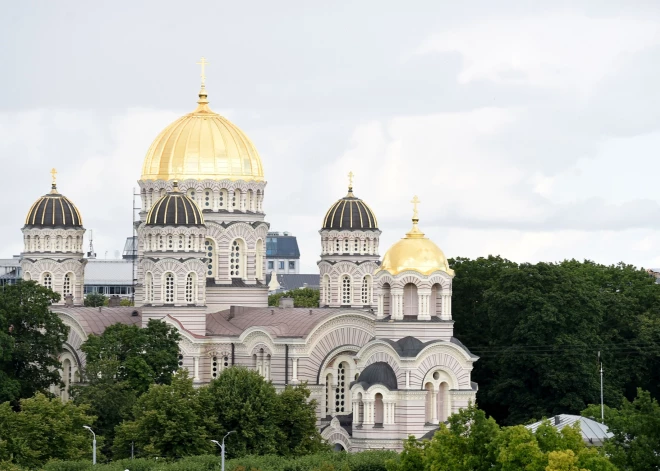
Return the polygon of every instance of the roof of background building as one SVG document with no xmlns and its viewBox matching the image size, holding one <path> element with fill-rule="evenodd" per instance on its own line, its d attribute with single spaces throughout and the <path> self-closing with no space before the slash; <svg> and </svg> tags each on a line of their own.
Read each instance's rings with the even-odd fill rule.
<svg viewBox="0 0 660 471">
<path fill-rule="evenodd" d="M 320 274 L 277 274 L 277 279 L 281 289 L 285 291 L 307 287 L 308 288 L 319 289 L 320 285 Z M 266 285 L 269 285 L 273 273 L 266 275 Z"/>
<path fill-rule="evenodd" d="M 130 236 L 132 237 L 127 237 L 123 251 L 122 258 L 125 259 L 135 258 L 137 255 L 137 248 L 136 244 L 137 238 L 136 236 Z"/>
<path fill-rule="evenodd" d="M 300 258 L 300 253 L 296 237 L 291 235 L 283 235 L 279 233 L 271 233 L 267 235 L 266 242 L 266 254 L 267 258 Z"/>
<path fill-rule="evenodd" d="M 551 425 L 558 430 L 560 430 L 567 426 L 571 426 L 579 421 L 582 437 L 585 442 L 597 446 L 602 446 L 604 440 L 613 436 L 608 427 L 591 419 L 575 415 L 561 414 L 549 419 Z M 525 427 L 533 432 L 536 431 L 543 421 L 538 421 Z"/>
<path fill-rule="evenodd" d="M 53 312 L 67 314 L 72 316 L 78 320 L 86 334 L 100 335 L 108 326 L 118 323 L 129 325 L 139 325 L 141 322 L 141 313 L 140 308 L 130 307 L 67 307 L 58 306 L 50 308 Z M 138 312 L 134 317 L 133 312 Z"/>
<path fill-rule="evenodd" d="M 131 260 L 123 259 L 109 260 L 89 259 L 85 268 L 85 285 L 133 285 L 133 265 Z"/>
<path fill-rule="evenodd" d="M 230 309 L 207 315 L 207 335 L 237 336 L 250 327 L 260 327 L 267 331 L 274 337 L 290 337 L 303 338 L 312 331 L 314 327 L 333 315 L 348 309 L 318 308 L 290 308 L 268 307 L 263 308 L 241 307 L 234 306 Z M 368 315 L 365 311 L 358 311 L 363 314 Z"/>
</svg>

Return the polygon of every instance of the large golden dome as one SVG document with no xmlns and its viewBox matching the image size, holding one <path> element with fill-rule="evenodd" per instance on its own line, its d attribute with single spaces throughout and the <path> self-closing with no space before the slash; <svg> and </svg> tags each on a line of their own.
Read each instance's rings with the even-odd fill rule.
<svg viewBox="0 0 660 471">
<path fill-rule="evenodd" d="M 235 125 L 209 108 L 206 91 L 203 85 L 199 95 L 198 107 L 193 112 L 183 116 L 164 129 L 152 144 L 145 158 L 141 180 L 202 180 L 206 179 L 219 180 L 223 179 L 253 181 L 264 181 L 261 158 L 251 140 Z"/>
<path fill-rule="evenodd" d="M 449 267 L 448 262 L 442 250 L 421 231 L 418 226 L 418 221 L 416 209 L 413 219 L 413 226 L 406 236 L 391 246 L 384 255 L 381 265 L 378 271 L 385 270 L 394 276 L 405 271 L 415 271 L 424 275 L 428 275 L 436 271 L 442 271 L 452 276 L 454 275 L 454 271 Z"/>
</svg>

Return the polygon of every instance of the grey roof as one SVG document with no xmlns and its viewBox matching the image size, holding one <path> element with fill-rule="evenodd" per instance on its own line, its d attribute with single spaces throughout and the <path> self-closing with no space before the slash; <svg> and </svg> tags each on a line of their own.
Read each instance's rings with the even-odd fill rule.
<svg viewBox="0 0 660 471">
<path fill-rule="evenodd" d="M 414 358 L 427 346 L 432 344 L 445 342 L 445 340 L 438 339 L 425 342 L 423 342 L 416 338 L 408 336 L 395 341 L 388 339 L 382 339 L 391 345 L 397 352 L 400 358 Z M 454 337 L 451 337 L 450 342 L 458 346 L 466 352 L 471 357 L 478 358 L 469 351 L 459 340 Z"/>
<path fill-rule="evenodd" d="M 131 260 L 106 260 L 90 259 L 85 268 L 85 285 L 133 285 L 133 265 Z"/>
<path fill-rule="evenodd" d="M 361 384 L 365 390 L 367 388 L 375 384 L 379 384 L 383 385 L 392 391 L 397 390 L 398 386 L 396 376 L 391 366 L 386 362 L 374 362 L 362 371 L 357 380 L 353 384 Z"/>
<path fill-rule="evenodd" d="M 571 426 L 578 421 L 583 439 L 586 443 L 597 446 L 602 446 L 604 440 L 613 436 L 613 435 L 605 425 L 588 418 L 575 415 L 561 414 L 549 419 L 551 425 L 557 429 L 560 430 L 567 426 Z M 536 431 L 543 421 L 538 421 L 525 427 L 533 432 Z"/>
<path fill-rule="evenodd" d="M 137 236 L 132 236 L 127 238 L 124 247 L 122 257 L 124 259 L 131 259 L 137 257 Z"/>
<path fill-rule="evenodd" d="M 319 289 L 320 285 L 320 274 L 277 274 L 277 279 L 282 290 L 286 291 L 306 287 L 315 289 Z M 266 285 L 269 285 L 273 273 L 266 275 Z"/>
<path fill-rule="evenodd" d="M 282 235 L 267 235 L 266 242 L 266 258 L 300 258 L 300 253 L 296 237 L 290 235 L 286 236 Z"/>
<path fill-rule="evenodd" d="M 81 325 L 84 331 L 88 334 L 100 335 L 108 326 L 118 323 L 129 325 L 140 325 L 141 321 L 141 308 L 129 307 L 69 307 L 55 306 L 50 309 L 56 313 L 61 313 L 70 315 L 76 319 Z M 135 317 L 132 312 L 138 312 Z"/>
</svg>

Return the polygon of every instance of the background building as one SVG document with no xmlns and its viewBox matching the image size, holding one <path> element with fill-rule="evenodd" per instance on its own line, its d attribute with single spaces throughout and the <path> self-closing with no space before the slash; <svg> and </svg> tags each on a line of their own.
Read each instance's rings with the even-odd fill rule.
<svg viewBox="0 0 660 471">
<path fill-rule="evenodd" d="M 266 242 L 266 256 L 267 264 L 266 273 L 269 274 L 274 270 L 279 274 L 298 274 L 300 267 L 300 253 L 296 237 L 288 232 L 268 232 Z"/>
</svg>

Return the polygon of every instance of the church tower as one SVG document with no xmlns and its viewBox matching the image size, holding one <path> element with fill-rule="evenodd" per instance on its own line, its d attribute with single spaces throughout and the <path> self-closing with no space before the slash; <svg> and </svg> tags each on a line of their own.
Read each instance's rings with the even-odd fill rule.
<svg viewBox="0 0 660 471">
<path fill-rule="evenodd" d="M 21 267 L 24 280 L 32 280 L 59 293 L 62 297 L 57 304 L 64 305 L 82 304 L 84 295 L 84 269 L 86 262 L 83 258 L 83 237 L 85 232 L 80 214 L 76 206 L 67 198 L 58 192 L 56 182 L 56 170 L 52 169 L 52 190 L 38 199 L 29 210 L 22 230 L 24 239 L 24 250 L 21 256 Z"/>
<path fill-rule="evenodd" d="M 265 243 L 269 225 L 265 222 L 264 205 L 265 182 L 261 159 L 253 143 L 236 125 L 210 109 L 205 83 L 204 67 L 209 63 L 202 57 L 202 83 L 196 109 L 166 127 L 153 142 L 144 160 L 142 175 L 139 181 L 142 203 L 138 244 L 144 256 L 138 263 L 138 290 L 145 294 L 147 254 L 146 245 L 149 230 L 143 230 L 152 209 L 160 199 L 174 189 L 174 181 L 178 182 L 178 190 L 201 210 L 205 228 L 201 246 L 193 248 L 204 265 L 204 272 L 200 274 L 199 286 L 205 286 L 204 304 L 207 312 L 216 312 L 234 306 L 267 307 L 267 287 L 265 283 Z M 143 303 L 149 302 L 142 296 Z"/>
<path fill-rule="evenodd" d="M 375 306 L 373 295 L 373 275 L 379 264 L 378 248 L 380 232 L 375 214 L 365 202 L 353 194 L 353 172 L 349 176 L 348 194 L 334 203 L 326 213 L 320 233 L 322 249 L 321 259 L 318 263 L 321 279 L 320 306 L 337 307 L 371 308 Z"/>
</svg>

